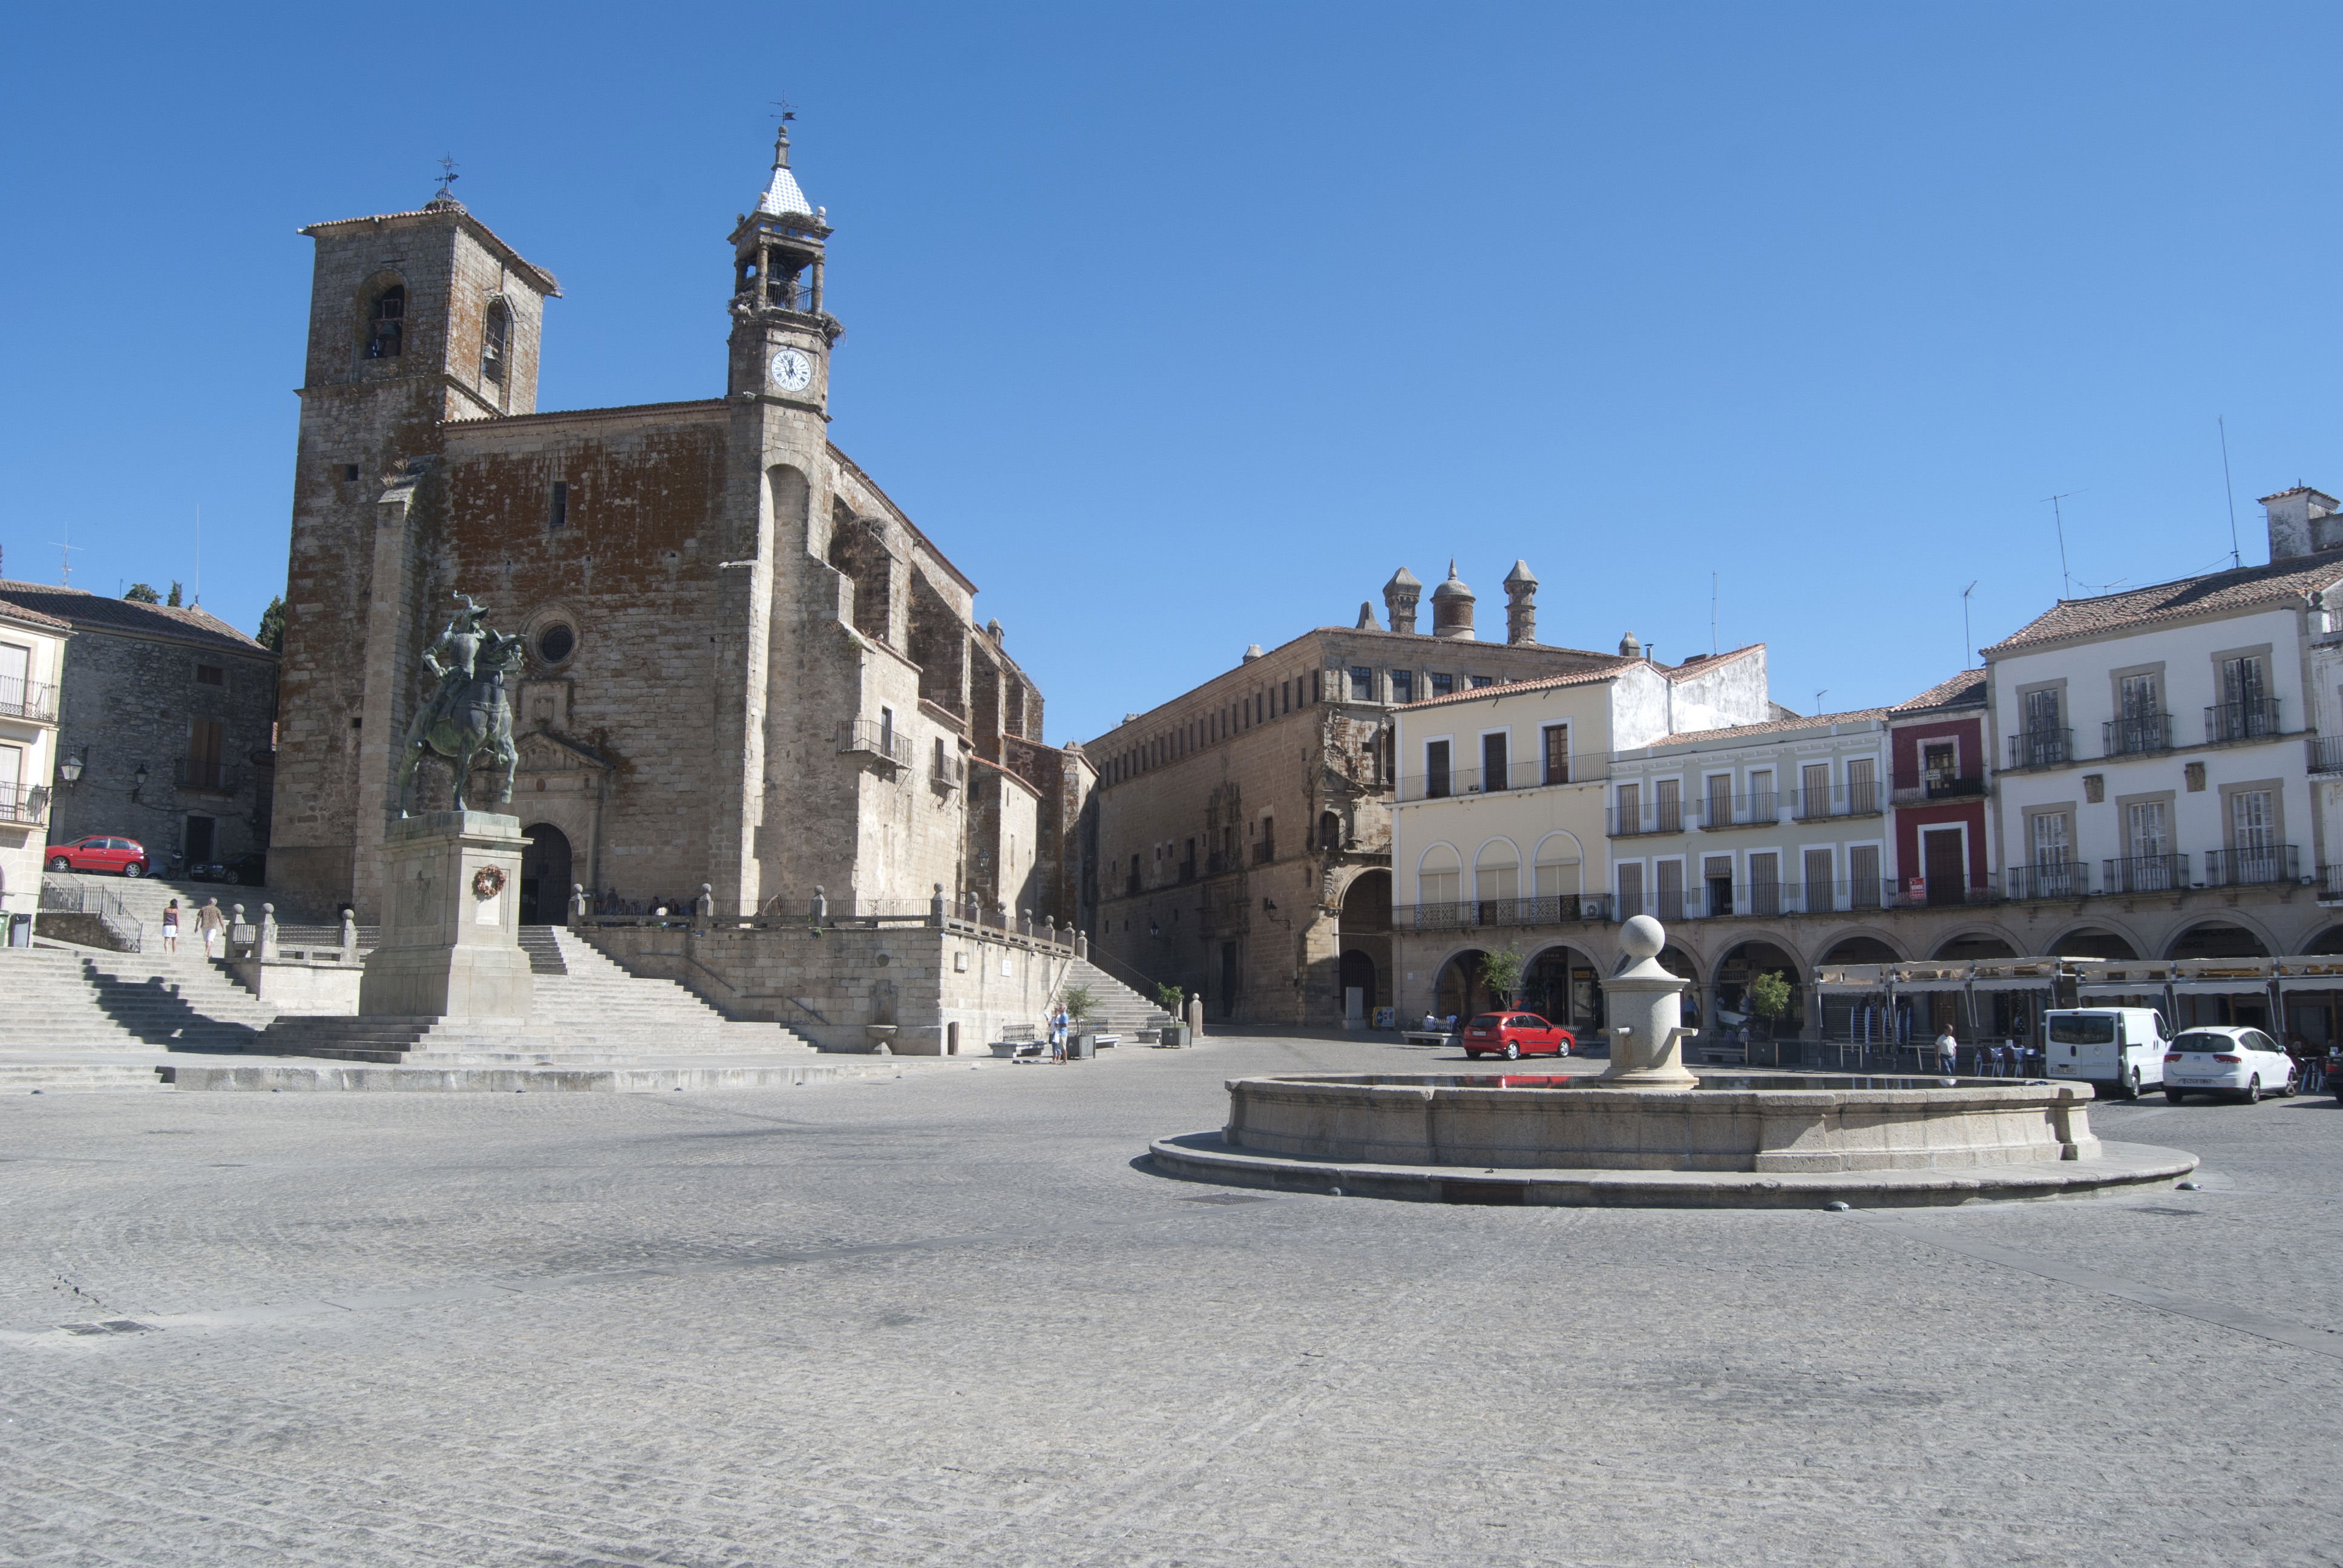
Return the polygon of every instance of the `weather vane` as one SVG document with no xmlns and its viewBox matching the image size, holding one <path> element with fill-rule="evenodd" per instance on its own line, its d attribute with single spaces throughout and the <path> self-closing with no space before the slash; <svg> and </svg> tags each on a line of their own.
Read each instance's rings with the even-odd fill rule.
<svg viewBox="0 0 2343 1568">
<path fill-rule="evenodd" d="M 451 156 L 444 156 L 438 162 L 443 171 L 436 198 L 451 198 L 451 188 L 454 182 L 461 176 L 456 171 L 458 165 Z"/>
<path fill-rule="evenodd" d="M 780 112 L 777 117 L 783 122 L 794 121 L 796 114 L 793 106 L 786 98 L 768 101 Z"/>
</svg>

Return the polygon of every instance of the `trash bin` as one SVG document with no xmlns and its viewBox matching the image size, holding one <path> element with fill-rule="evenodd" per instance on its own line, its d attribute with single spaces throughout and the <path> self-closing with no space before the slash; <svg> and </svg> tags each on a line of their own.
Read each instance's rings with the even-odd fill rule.
<svg viewBox="0 0 2343 1568">
<path fill-rule="evenodd" d="M 31 948 L 33 940 L 35 917 L 29 914 L 15 914 L 6 917 L 6 940 L 8 946 L 17 948 Z"/>
<path fill-rule="evenodd" d="M 1159 1046 L 1168 1049 L 1182 1049 L 1191 1045 L 1190 1031 L 1186 1024 L 1173 1023 L 1161 1026 L 1159 1037 Z"/>
<path fill-rule="evenodd" d="M 1067 1055 L 1069 1060 L 1093 1060 L 1096 1054 L 1095 1035 L 1093 1031 L 1081 1031 L 1071 1035 L 1068 1045 Z"/>
</svg>

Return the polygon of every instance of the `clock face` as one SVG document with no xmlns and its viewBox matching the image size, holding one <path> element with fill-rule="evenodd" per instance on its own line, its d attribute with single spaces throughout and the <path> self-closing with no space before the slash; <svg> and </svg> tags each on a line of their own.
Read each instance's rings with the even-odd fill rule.
<svg viewBox="0 0 2343 1568">
<path fill-rule="evenodd" d="M 783 348 L 772 357 L 769 368 L 770 378 L 776 387 L 785 391 L 800 391 L 809 385 L 812 376 L 812 364 L 805 354 L 796 348 Z"/>
</svg>

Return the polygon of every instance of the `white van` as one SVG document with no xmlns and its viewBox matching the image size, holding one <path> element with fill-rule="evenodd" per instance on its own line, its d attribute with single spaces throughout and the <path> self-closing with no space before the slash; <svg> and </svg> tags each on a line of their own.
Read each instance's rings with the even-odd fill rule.
<svg viewBox="0 0 2343 1568">
<path fill-rule="evenodd" d="M 2161 1016 L 2153 1009 L 2087 1008 L 2052 1010 L 2045 1014 L 2046 1068 L 2049 1077 L 2089 1081 L 2105 1096 L 2127 1100 L 2162 1085 L 2167 1039 Z"/>
</svg>

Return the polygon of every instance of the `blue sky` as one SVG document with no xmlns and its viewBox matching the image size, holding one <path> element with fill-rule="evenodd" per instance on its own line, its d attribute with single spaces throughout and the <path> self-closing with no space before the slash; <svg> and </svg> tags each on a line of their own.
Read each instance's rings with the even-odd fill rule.
<svg viewBox="0 0 2343 1568">
<path fill-rule="evenodd" d="M 200 505 L 205 606 L 248 628 L 282 582 L 309 257 L 298 224 L 419 205 L 446 151 L 471 210 L 565 285 L 548 314 L 542 407 L 706 397 L 722 387 L 729 226 L 762 183 L 774 96 L 798 106 L 797 169 L 833 220 L 834 435 L 968 573 L 1047 697 L 1049 739 L 1083 739 L 1314 624 L 1347 625 L 1398 564 L 1436 582 L 1453 555 L 1502 637 L 1503 575 L 1518 556 L 1540 574 L 1543 640 L 1609 649 L 1631 628 L 1669 659 L 1709 648 L 1712 572 L 1721 643 L 1769 642 L 1775 699 L 1801 710 L 1896 701 L 1960 666 L 1965 584 L 1977 647 L 2047 607 L 2061 578 L 2047 496 L 2062 491 L 2077 582 L 2139 585 L 2226 564 L 2231 542 L 2215 417 L 2226 415 L 2244 559 L 2267 556 L 2256 497 L 2296 481 L 2343 486 L 2329 372 L 2338 324 L 2329 217 L 2338 152 L 2318 81 L 2343 29 L 2333 6 L 698 6 L 164 8 L 15 7 L 0 40 L 5 374 L 0 376 L 0 545 L 7 575 L 52 581 L 70 528 L 77 587 L 193 578 Z"/>
</svg>

